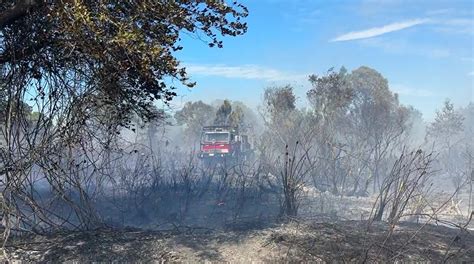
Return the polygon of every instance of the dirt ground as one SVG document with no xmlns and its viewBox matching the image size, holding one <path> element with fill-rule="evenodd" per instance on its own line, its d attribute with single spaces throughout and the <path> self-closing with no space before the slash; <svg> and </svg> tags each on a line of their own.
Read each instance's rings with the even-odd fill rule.
<svg viewBox="0 0 474 264">
<path fill-rule="evenodd" d="M 178 227 L 174 230 L 156 231 L 133 229 L 112 230 L 108 229 L 77 233 L 72 232 L 59 234 L 52 236 L 27 236 L 11 239 L 5 251 L 10 261 L 17 262 L 180 262 L 190 263 L 211 261 L 218 262 L 248 263 L 253 262 L 299 262 L 303 261 L 344 262 L 394 262 L 398 261 L 469 262 L 474 261 L 474 237 L 471 231 L 434 225 L 402 224 L 395 228 L 393 234 L 389 235 L 389 227 L 384 223 L 372 224 L 369 229 L 366 221 L 344 221 L 314 220 L 309 221 L 280 224 L 264 229 L 246 229 L 241 226 L 231 229 L 218 231 L 200 228 Z M 1 258 L 6 259 L 4 254 Z"/>
</svg>

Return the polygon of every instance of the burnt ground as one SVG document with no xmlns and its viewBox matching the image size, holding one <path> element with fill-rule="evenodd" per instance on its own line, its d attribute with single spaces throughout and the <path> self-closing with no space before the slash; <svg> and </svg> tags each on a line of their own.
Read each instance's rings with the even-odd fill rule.
<svg viewBox="0 0 474 264">
<path fill-rule="evenodd" d="M 205 261 L 246 263 L 253 262 L 311 262 L 315 261 L 334 262 L 394 262 L 398 261 L 467 262 L 474 262 L 474 237 L 471 231 L 440 226 L 403 223 L 395 228 L 393 234 L 389 235 L 389 227 L 384 223 L 373 224 L 367 229 L 367 222 L 361 221 L 314 221 L 294 222 L 262 228 L 246 228 L 242 225 L 220 231 L 201 228 L 178 227 L 172 230 L 154 231 L 135 229 L 123 229 L 117 230 L 107 229 L 84 232 L 59 233 L 49 236 L 31 235 L 13 238 L 9 241 L 5 251 L 11 261 L 40 262 L 173 262 L 201 262 Z"/>
</svg>

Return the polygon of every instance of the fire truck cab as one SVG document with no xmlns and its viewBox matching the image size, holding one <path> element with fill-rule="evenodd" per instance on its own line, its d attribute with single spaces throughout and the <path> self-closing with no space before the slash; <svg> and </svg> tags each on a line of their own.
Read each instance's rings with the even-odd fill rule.
<svg viewBox="0 0 474 264">
<path fill-rule="evenodd" d="M 217 159 L 222 158 L 243 159 L 248 158 L 251 152 L 251 145 L 249 142 L 247 135 L 241 135 L 236 127 L 226 126 L 205 126 L 202 130 L 200 148 L 199 157 L 203 159 Z"/>
</svg>

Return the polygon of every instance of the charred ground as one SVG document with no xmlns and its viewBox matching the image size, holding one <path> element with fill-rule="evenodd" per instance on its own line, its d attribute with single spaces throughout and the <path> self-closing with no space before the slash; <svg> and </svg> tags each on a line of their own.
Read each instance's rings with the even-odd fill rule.
<svg viewBox="0 0 474 264">
<path fill-rule="evenodd" d="M 30 236 L 12 240 L 6 248 L 11 259 L 38 262 L 64 261 L 93 262 L 139 261 L 194 262 L 210 261 L 227 262 L 311 262 L 315 261 L 334 262 L 394 262 L 399 261 L 468 262 L 474 258 L 474 237 L 466 230 L 462 231 L 442 226 L 404 223 L 400 225 L 389 235 L 389 226 L 385 223 L 378 223 L 370 225 L 364 221 L 332 221 L 328 219 L 319 219 L 310 221 L 294 222 L 256 230 L 249 224 L 245 230 L 232 230 L 218 231 L 205 228 L 201 229 L 181 226 L 171 230 L 160 231 L 131 229 L 108 229 L 84 232 L 60 233 L 49 236 Z"/>
</svg>

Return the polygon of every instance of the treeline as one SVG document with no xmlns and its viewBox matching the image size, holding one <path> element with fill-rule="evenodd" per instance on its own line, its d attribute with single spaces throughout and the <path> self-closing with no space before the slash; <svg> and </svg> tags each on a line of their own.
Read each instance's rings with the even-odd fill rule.
<svg viewBox="0 0 474 264">
<path fill-rule="evenodd" d="M 313 168 L 308 174 L 315 187 L 322 191 L 329 191 L 335 194 L 366 196 L 380 188 L 383 181 L 390 172 L 391 167 L 404 148 L 437 152 L 437 167 L 457 188 L 465 181 L 473 166 L 472 160 L 474 131 L 474 104 L 455 109 L 452 103 L 448 100 L 441 106 L 432 122 L 426 122 L 419 111 L 412 106 L 400 104 L 397 94 L 390 90 L 387 80 L 377 71 L 367 67 L 361 67 L 349 73 L 344 67 L 337 71 L 330 70 L 323 76 L 313 75 L 309 77 L 311 88 L 306 92 L 307 108 L 297 109 L 295 96 L 292 86 L 274 87 L 265 90 L 259 111 L 255 113 L 241 102 L 234 102 L 233 108 L 227 99 L 220 107 L 215 107 L 202 102 L 187 102 L 181 110 L 175 113 L 174 117 L 178 125 L 183 125 L 183 134 L 177 137 L 185 139 L 188 144 L 198 143 L 202 126 L 212 124 L 214 116 L 224 108 L 228 108 L 228 117 L 234 121 L 234 114 L 239 116 L 238 121 L 250 127 L 258 127 L 253 132 L 260 161 L 273 164 L 285 154 L 287 147 L 294 147 L 297 143 L 309 157 Z"/>
</svg>

